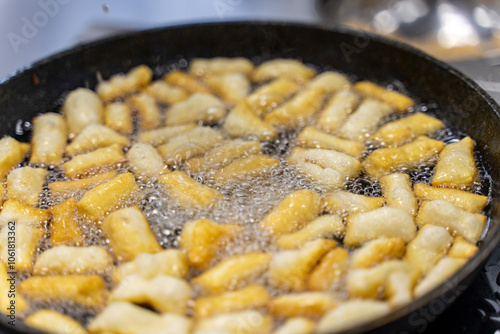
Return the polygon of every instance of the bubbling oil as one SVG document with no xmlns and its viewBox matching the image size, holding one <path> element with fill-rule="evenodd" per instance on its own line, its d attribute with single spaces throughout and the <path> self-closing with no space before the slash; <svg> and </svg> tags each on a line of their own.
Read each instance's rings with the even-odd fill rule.
<svg viewBox="0 0 500 334">
<path fill-rule="evenodd" d="M 263 153 L 280 160 L 280 165 L 258 176 L 224 184 L 219 183 L 214 177 L 216 167 L 196 173 L 189 173 L 192 178 L 221 192 L 224 197 L 209 208 L 183 208 L 163 190 L 156 178 L 147 179 L 137 178 L 140 191 L 124 205 L 138 205 L 147 219 L 154 234 L 162 247 L 166 249 L 179 247 L 179 238 L 184 225 L 189 221 L 201 219 L 209 219 L 221 224 L 237 224 L 244 227 L 238 235 L 220 248 L 211 265 L 224 258 L 234 255 L 257 251 L 264 252 L 275 252 L 279 250 L 273 236 L 263 233 L 258 224 L 278 203 L 297 190 L 310 189 L 322 195 L 331 191 L 317 184 L 299 171 L 295 166 L 286 164 L 286 160 L 295 146 L 297 135 L 301 129 L 293 132 L 281 132 L 278 139 L 261 143 Z M 69 315 L 84 325 L 98 313 L 100 309 L 93 309 L 64 301 L 45 302 L 31 301 L 32 312 L 42 308 L 49 308 Z M 377 180 L 373 179 L 362 173 L 356 178 L 347 180 L 344 187 L 347 191 L 357 194 L 375 197 L 382 196 L 381 187 Z M 96 223 L 81 219 L 80 224 L 84 237 L 83 246 L 97 245 L 106 247 L 112 254 L 108 240 L 104 237 L 100 227 L 100 222 Z M 413 184 L 420 182 L 430 184 L 433 176 L 436 160 L 425 162 L 410 170 L 402 170 L 408 173 Z M 475 152 L 476 163 L 480 174 L 480 180 L 474 183 L 470 190 L 476 194 L 489 195 L 491 182 L 490 178 L 482 164 L 479 153 Z M 447 144 L 460 140 L 466 134 L 447 127 L 429 136 Z M 38 207 L 45 209 L 62 202 L 64 198 L 53 198 L 45 185 Z M 64 180 L 64 175 L 59 168 L 51 167 L 47 179 L 49 183 Z M 430 114 L 437 107 L 420 104 L 408 112 L 418 111 Z M 367 140 L 363 158 L 378 148 L 377 144 Z M 336 288 L 330 291 L 338 300 L 347 299 L 346 291 Z M 51 247 L 49 238 L 45 237 L 37 250 L 37 255 Z M 395 113 L 385 118 L 382 124 L 408 116 L 408 114 Z M 109 289 L 114 286 L 108 272 L 100 274 L 105 278 Z M 82 191 L 65 195 L 65 198 L 74 197 L 78 200 L 84 195 Z M 273 297 L 283 291 L 268 285 L 269 292 Z M 135 118 L 135 133 L 129 136 L 132 141 L 136 141 L 138 125 Z M 119 173 L 128 171 L 127 163 L 117 167 Z M 258 279 L 257 283 L 266 284 L 266 273 Z M 173 170 L 183 170 L 183 165 L 175 165 Z M 30 274 L 21 274 L 20 280 L 26 279 Z M 197 270 L 192 270 L 190 276 L 198 274 Z M 158 68 L 154 71 L 164 72 L 165 68 Z M 170 65 L 166 67 L 168 71 L 176 67 Z M 20 165 L 28 165 L 27 160 Z"/>
</svg>

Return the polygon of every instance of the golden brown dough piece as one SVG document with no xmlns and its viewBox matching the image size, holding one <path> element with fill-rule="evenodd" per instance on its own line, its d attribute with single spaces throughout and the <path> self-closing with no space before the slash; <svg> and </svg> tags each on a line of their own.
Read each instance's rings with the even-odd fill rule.
<svg viewBox="0 0 500 334">
<path fill-rule="evenodd" d="M 68 95 L 62 107 L 62 112 L 66 121 L 67 128 L 70 136 L 76 135 L 89 125 L 94 124 L 102 124 L 104 120 L 104 108 L 101 100 L 95 92 L 89 89 L 83 88 L 77 88 Z"/>
<path fill-rule="evenodd" d="M 187 222 L 183 227 L 179 241 L 179 246 L 186 254 L 188 259 L 189 265 L 199 269 L 207 269 L 217 254 L 217 251 L 223 247 L 226 243 L 242 230 L 241 226 L 233 224 L 219 224 L 213 221 L 204 219 Z"/>
<path fill-rule="evenodd" d="M 287 78 L 301 84 L 311 79 L 316 73 L 313 69 L 308 67 L 299 60 L 279 58 L 266 61 L 256 67 L 252 74 L 252 80 L 255 82 L 263 82 L 275 78 Z"/>
<path fill-rule="evenodd" d="M 414 105 L 415 101 L 407 96 L 404 95 L 393 90 L 389 90 L 374 83 L 367 81 L 362 81 L 354 84 L 354 88 L 359 92 L 364 95 L 376 98 L 390 105 L 394 108 L 399 111 L 403 111 Z"/>
<path fill-rule="evenodd" d="M 151 70 L 145 65 L 140 65 L 133 68 L 126 74 L 119 74 L 111 76 L 109 80 L 99 82 L 96 88 L 97 94 L 105 101 L 109 101 L 129 94 L 146 86 L 151 82 L 153 74 Z"/>
<path fill-rule="evenodd" d="M 244 287 L 249 284 L 266 270 L 271 259 L 271 254 L 259 252 L 252 252 L 241 255 L 234 255 L 226 258 L 211 268 L 200 275 L 192 279 L 192 284 L 200 289 L 204 295 L 211 295 L 220 293 L 224 291 L 233 290 Z"/>
<path fill-rule="evenodd" d="M 432 187 L 423 183 L 418 183 L 414 185 L 415 195 L 422 200 L 436 200 L 441 199 L 449 202 L 464 210 L 474 213 L 480 213 L 485 208 L 488 203 L 488 197 L 486 196 L 476 194 L 461 190 L 456 189 Z"/>
<path fill-rule="evenodd" d="M 289 130 L 294 129 L 301 125 L 317 113 L 321 107 L 325 93 L 322 89 L 309 88 L 298 92 L 298 93 L 281 105 L 267 114 L 264 118 L 265 121 L 276 127 L 284 127 Z"/>
<path fill-rule="evenodd" d="M 55 276 L 32 276 L 22 281 L 19 285 L 19 293 L 32 300 L 57 301 L 64 300 L 90 307 L 99 307 L 106 301 L 107 292 L 104 279 L 97 275 L 57 275 Z"/>
<path fill-rule="evenodd" d="M 433 200 L 421 204 L 416 220 L 417 224 L 421 226 L 425 224 L 432 224 L 444 227 L 454 235 L 460 235 L 472 243 L 476 243 L 479 239 L 486 223 L 487 217 L 483 215 L 470 213 L 464 210 L 463 210 L 449 202 L 442 200 Z"/>
<path fill-rule="evenodd" d="M 110 214 L 103 222 L 101 227 L 104 235 L 109 239 L 110 246 L 115 257 L 120 261 L 130 261 L 140 254 L 145 253 L 155 253 L 163 250 L 150 228 L 150 225 L 138 206 L 134 206 L 116 211 Z"/>
<path fill-rule="evenodd" d="M 16 165 L 22 161 L 30 149 L 30 145 L 28 144 L 19 142 L 13 138 L 9 136 L 4 136 L 0 141 L 0 180 L 3 181 L 8 174 Z"/>
<path fill-rule="evenodd" d="M 362 164 L 363 168 L 368 175 L 374 177 L 378 177 L 398 170 L 402 168 L 411 168 L 436 156 L 443 148 L 445 144 L 443 142 L 432 139 L 425 136 L 420 136 L 413 142 L 394 148 L 381 148 L 374 151 L 364 160 Z"/>
<path fill-rule="evenodd" d="M 312 126 L 308 126 L 297 136 L 297 145 L 306 148 L 318 148 L 335 150 L 341 152 L 348 154 L 358 159 L 360 159 L 365 147 L 364 143 L 344 139 L 331 135 L 325 133 L 316 129 Z"/>
<path fill-rule="evenodd" d="M 384 143 L 384 146 L 398 146 L 412 140 L 416 137 L 422 135 L 427 135 L 443 127 L 444 126 L 443 122 L 433 117 L 420 112 L 418 112 L 405 118 L 388 123 L 381 127 L 372 137 L 373 138 L 378 141 Z"/>
<path fill-rule="evenodd" d="M 260 226 L 268 232 L 277 235 L 285 233 L 289 233 L 299 229 L 306 223 L 312 220 L 319 214 L 321 207 L 321 199 L 318 193 L 311 190 L 299 190 L 289 195 L 276 206 L 271 212 L 266 215 L 260 223 Z"/>
<path fill-rule="evenodd" d="M 476 180 L 478 173 L 474 158 L 474 142 L 470 137 L 466 137 L 457 143 L 453 143 L 446 146 L 441 152 L 435 168 L 434 175 L 432 182 L 432 186 L 437 186 L 455 188 L 465 188 L 471 185 Z"/>
<path fill-rule="evenodd" d="M 218 191 L 200 183 L 189 177 L 188 173 L 181 171 L 173 171 L 173 172 L 161 175 L 159 178 L 160 183 L 166 188 L 168 194 L 177 201 L 180 206 L 184 208 L 195 207 L 200 207 L 204 208 L 209 207 L 215 203 L 218 200 L 222 198 L 222 194 Z"/>
<path fill-rule="evenodd" d="M 63 155 L 66 144 L 67 136 L 67 128 L 64 119 L 60 114 L 52 113 L 46 113 L 33 119 L 33 132 L 31 141 L 32 151 L 30 158 L 30 163 L 35 164 L 58 165 L 62 162 Z"/>
<path fill-rule="evenodd" d="M 194 300 L 193 312 L 195 317 L 202 318 L 228 312 L 235 312 L 244 310 L 259 309 L 267 309 L 271 302 L 271 297 L 264 286 L 256 284 L 251 284 L 241 289 L 223 293 L 219 295 L 198 298 Z"/>
<path fill-rule="evenodd" d="M 88 191 L 76 205 L 80 214 L 86 218 L 95 221 L 103 220 L 108 214 L 126 203 L 127 200 L 136 193 L 139 189 L 134 177 L 130 172 L 126 173 L 120 174 L 114 178 Z"/>
<path fill-rule="evenodd" d="M 353 246 L 363 242 L 383 237 L 389 238 L 396 237 L 401 237 L 405 242 L 409 242 L 415 236 L 416 228 L 412 218 L 406 210 L 389 207 L 382 207 L 372 211 L 361 213 L 351 215 L 347 217 L 346 222 L 347 227 L 344 242 L 348 246 Z"/>
</svg>

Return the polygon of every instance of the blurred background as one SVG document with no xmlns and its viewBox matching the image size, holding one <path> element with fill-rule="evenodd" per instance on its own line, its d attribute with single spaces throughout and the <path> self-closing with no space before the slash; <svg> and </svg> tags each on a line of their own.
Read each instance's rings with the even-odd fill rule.
<svg viewBox="0 0 500 334">
<path fill-rule="evenodd" d="M 470 76 L 498 100 L 500 100 L 500 0 L 253 0 L 150 0 L 142 1 L 94 0 L 0 0 L 0 78 L 5 78 L 29 64 L 55 53 L 89 41 L 120 33 L 170 25 L 198 22 L 212 22 L 242 20 L 270 20 L 312 23 L 325 25 L 338 24 L 379 33 L 407 42 L 456 67 Z"/>
</svg>

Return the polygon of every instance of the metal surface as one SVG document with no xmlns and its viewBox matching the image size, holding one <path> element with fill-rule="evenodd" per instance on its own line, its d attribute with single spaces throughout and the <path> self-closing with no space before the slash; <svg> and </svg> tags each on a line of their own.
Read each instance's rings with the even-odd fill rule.
<svg viewBox="0 0 500 334">
<path fill-rule="evenodd" d="M 480 251 L 454 276 L 436 290 L 387 316 L 360 327 L 355 331 L 396 332 L 420 332 L 465 290 L 500 240 L 500 136 L 500 107 L 475 83 L 452 68 L 412 48 L 380 37 L 341 28 L 321 28 L 297 24 L 226 23 L 175 27 L 130 34 L 82 46 L 39 63 L 12 78 L 0 87 L 0 135 L 9 134 L 17 138 L 27 140 L 30 131 L 23 131 L 23 123 L 39 113 L 58 110 L 64 93 L 81 86 L 95 87 L 98 72 L 106 78 L 115 73 L 126 71 L 133 66 L 144 63 L 153 68 L 157 77 L 166 72 L 170 66 L 180 66 L 193 57 L 244 56 L 258 61 L 278 57 L 300 58 L 306 63 L 326 69 L 335 69 L 352 74 L 358 79 L 372 80 L 382 84 L 398 82 L 420 102 L 439 105 L 433 111 L 451 127 L 467 133 L 473 137 L 482 156 L 484 165 L 492 178 L 492 201 L 487 210 L 491 223 L 490 230 L 480 247 Z"/>
</svg>

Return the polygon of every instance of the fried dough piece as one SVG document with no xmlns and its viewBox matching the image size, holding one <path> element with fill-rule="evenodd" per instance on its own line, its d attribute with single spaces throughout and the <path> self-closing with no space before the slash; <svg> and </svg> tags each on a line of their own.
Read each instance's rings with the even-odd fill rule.
<svg viewBox="0 0 500 334">
<path fill-rule="evenodd" d="M 223 293 L 219 295 L 198 298 L 194 300 L 193 312 L 195 317 L 200 318 L 204 318 L 218 314 L 230 312 L 235 312 L 252 309 L 259 309 L 263 310 L 268 308 L 271 302 L 271 297 L 264 286 L 255 284 L 251 284 L 241 289 Z"/>
<path fill-rule="evenodd" d="M 351 298 L 374 298 L 385 290 L 389 276 L 395 272 L 403 272 L 411 274 L 412 270 L 411 265 L 401 260 L 389 260 L 383 262 L 372 268 L 360 269 L 353 269 L 349 271 L 346 277 L 346 288 Z M 412 292 L 410 288 L 408 292 Z"/>
<path fill-rule="evenodd" d="M 314 128 L 315 127 L 308 126 L 301 132 L 297 138 L 297 145 L 306 148 L 318 148 L 335 150 L 344 153 L 348 154 L 358 159 L 362 157 L 361 156 L 365 147 L 364 143 L 344 139 L 331 135 L 325 133 Z"/>
<path fill-rule="evenodd" d="M 418 202 L 411 188 L 411 181 L 409 175 L 404 173 L 396 173 L 382 176 L 379 180 L 382 187 L 382 193 L 386 200 L 386 205 L 393 207 L 407 210 L 412 217 L 416 215 L 418 207 Z"/>
<path fill-rule="evenodd" d="M 304 291 L 307 286 L 307 278 L 318 261 L 329 251 L 336 246 L 336 242 L 332 240 L 320 239 L 305 243 L 299 250 L 288 250 L 280 251 L 274 254 L 269 265 L 269 275 L 268 282 L 271 286 L 292 291 Z"/>
<path fill-rule="evenodd" d="M 90 321 L 88 328 L 91 333 L 116 333 L 139 334 L 147 333 L 150 334 L 187 334 L 191 333 L 192 324 L 192 320 L 185 316 L 169 313 L 159 314 L 141 307 L 125 302 L 112 302 L 103 311 Z"/>
<path fill-rule="evenodd" d="M 67 128 L 70 136 L 76 135 L 89 125 L 94 124 L 102 124 L 104 120 L 104 109 L 103 104 L 98 94 L 91 90 L 86 88 L 77 88 L 69 93 L 62 107 L 62 113 L 66 121 Z"/>
<path fill-rule="evenodd" d="M 45 235 L 45 230 L 41 227 L 24 224 L 18 222 L 14 225 L 9 223 L 0 230 L 0 258 L 8 267 L 9 271 L 14 271 L 18 272 L 25 271 L 31 271 L 33 265 L 33 261 L 40 243 Z M 12 243 L 12 238 L 14 238 L 14 243 Z M 15 259 L 11 259 L 13 255 Z"/>
<path fill-rule="evenodd" d="M 114 282 L 119 282 L 133 275 L 146 279 L 152 279 L 159 275 L 166 275 L 181 278 L 185 278 L 189 269 L 186 255 L 181 250 L 175 249 L 166 249 L 155 253 L 142 253 L 136 256 L 132 261 L 119 264 L 114 270 L 112 274 L 112 278 Z"/>
<path fill-rule="evenodd" d="M 296 317 L 318 318 L 322 316 L 327 312 L 337 306 L 337 302 L 331 296 L 324 292 L 301 292 L 299 293 L 294 293 L 282 295 L 275 297 L 272 301 L 271 313 L 279 317 L 283 317 L 287 318 Z"/>
<path fill-rule="evenodd" d="M 197 207 L 209 207 L 215 203 L 218 200 L 222 198 L 222 194 L 218 191 L 200 183 L 189 177 L 189 175 L 182 171 L 174 171 L 170 173 L 160 175 L 159 180 L 161 184 L 165 187 L 169 195 L 173 197 L 182 208 Z"/>
<path fill-rule="evenodd" d="M 401 258 L 405 252 L 405 241 L 401 238 L 398 237 L 394 238 L 382 238 L 366 242 L 359 248 L 353 251 L 350 266 L 355 269 L 362 268 L 369 268 L 382 262 L 391 259 Z"/>
<path fill-rule="evenodd" d="M 197 124 L 194 122 L 177 125 L 164 127 L 147 131 L 141 132 L 138 137 L 140 142 L 148 143 L 156 147 L 157 146 L 167 143 L 171 139 L 197 128 Z"/>
<path fill-rule="evenodd" d="M 181 102 L 187 99 L 190 95 L 184 88 L 167 83 L 168 82 L 158 80 L 152 83 L 148 86 L 144 88 L 144 92 L 154 97 L 158 101 L 165 104 L 169 105 Z"/>
<path fill-rule="evenodd" d="M 222 184 L 225 184 L 233 181 L 267 174 L 273 169 L 278 167 L 280 164 L 279 160 L 263 154 L 256 155 L 252 155 L 248 157 L 241 158 L 234 161 L 214 174 L 213 178 Z"/>
<path fill-rule="evenodd" d="M 247 95 L 250 90 L 250 82 L 247 76 L 241 73 L 225 73 L 227 74 L 214 75 L 206 77 L 205 79 L 208 84 L 212 89 L 212 90 L 229 104 L 234 104 L 240 101 Z"/>
<path fill-rule="evenodd" d="M 286 320 L 282 326 L 275 330 L 274 334 L 313 334 L 316 326 L 315 322 L 309 319 L 300 317 L 294 317 Z"/>
<path fill-rule="evenodd" d="M 186 100 L 173 105 L 166 111 L 166 126 L 170 126 L 193 122 L 202 122 L 205 124 L 214 124 L 220 121 L 226 114 L 226 107 L 223 101 L 215 96 L 209 94 L 195 93 Z"/>
<path fill-rule="evenodd" d="M 11 310 L 13 309 L 17 315 L 23 315 L 30 309 L 30 305 L 26 299 L 20 294 L 10 292 L 12 283 L 15 283 L 16 279 L 11 277 L 10 272 L 14 272 L 14 267 L 6 266 L 0 262 L 0 289 L 3 293 L 0 296 L 0 313 L 7 315 L 10 315 Z"/>
<path fill-rule="evenodd" d="M 364 95 L 372 97 L 380 100 L 390 105 L 394 108 L 399 111 L 403 111 L 415 105 L 415 101 L 407 96 L 393 90 L 389 90 L 374 83 L 367 81 L 362 81 L 354 84 L 354 89 Z"/>
<path fill-rule="evenodd" d="M 220 314 L 212 317 L 200 320 L 196 325 L 193 334 L 211 333 L 236 334 L 271 334 L 273 323 L 273 318 L 258 311 L 251 310 L 237 312 Z"/>
<path fill-rule="evenodd" d="M 49 112 L 42 115 L 38 116 L 33 119 L 33 132 L 31 141 L 32 153 L 31 151 L 30 162 L 31 164 L 58 165 L 62 162 L 64 150 L 66 145 L 67 129 L 63 116 L 59 114 Z"/>
<path fill-rule="evenodd" d="M 332 214 L 333 215 L 323 215 L 308 223 L 303 228 L 296 232 L 280 235 L 276 241 L 279 246 L 283 249 L 291 249 L 300 247 L 307 242 L 319 238 L 324 238 L 333 236 L 340 237 L 345 233 L 345 227 L 340 217 Z"/>
<path fill-rule="evenodd" d="M 437 186 L 455 188 L 465 188 L 471 185 L 476 180 L 478 173 L 474 158 L 474 142 L 470 137 L 466 137 L 459 142 L 447 145 L 441 152 L 435 168 L 434 175 L 432 182 L 432 186 Z"/>
<path fill-rule="evenodd" d="M 231 73 L 240 73 L 244 74 L 248 76 L 252 71 L 254 67 L 253 63 L 249 59 L 241 57 L 236 57 L 232 58 L 226 57 L 215 57 L 213 58 L 195 58 L 191 60 L 189 67 L 189 73 L 193 74 L 197 76 L 202 76 L 222 74 Z"/>
<path fill-rule="evenodd" d="M 49 226 L 50 242 L 52 246 L 65 245 L 73 246 L 74 245 L 83 245 L 84 237 L 80 229 L 77 217 L 78 214 L 76 204 L 76 198 L 69 198 L 69 199 L 49 208 L 52 215 L 52 219 Z"/>
<path fill-rule="evenodd" d="M 119 74 L 111 76 L 109 80 L 99 82 L 96 88 L 97 94 L 105 101 L 112 100 L 129 94 L 140 89 L 141 88 L 146 86 L 151 82 L 153 74 L 151 70 L 145 65 L 140 65 L 133 68 L 126 74 Z"/>
<path fill-rule="evenodd" d="M 480 213 L 485 208 L 489 201 L 487 196 L 484 196 L 457 189 L 443 188 L 433 187 L 423 183 L 418 183 L 414 185 L 414 192 L 417 197 L 422 200 L 444 200 L 449 202 L 466 211 L 473 213 Z"/>
<path fill-rule="evenodd" d="M 294 81 L 300 84 L 304 83 L 311 79 L 316 73 L 316 71 L 302 63 L 301 61 L 293 59 L 278 58 L 270 60 L 264 62 L 255 68 L 252 74 L 252 80 L 255 82 L 262 82 L 277 78 L 286 78 Z"/>
<path fill-rule="evenodd" d="M 51 216 L 49 211 L 45 209 L 38 209 L 20 202 L 14 199 L 8 199 L 4 204 L 2 210 L 0 214 L 0 228 L 7 226 L 10 223 L 15 223 L 16 226 L 21 225 L 27 225 L 37 227 L 44 227 L 48 222 Z"/>
<path fill-rule="evenodd" d="M 30 149 L 30 145 L 28 144 L 19 142 L 13 138 L 9 136 L 4 136 L 0 141 L 0 180 L 4 180 L 10 171 L 18 164 L 23 160 Z"/>
<path fill-rule="evenodd" d="M 69 333 L 76 334 L 86 334 L 87 332 L 80 323 L 68 316 L 53 310 L 49 309 L 41 309 L 29 315 L 24 321 L 28 325 L 34 328 L 47 332 L 58 334 L 65 334 Z"/>
<path fill-rule="evenodd" d="M 30 206 L 36 206 L 42 192 L 46 177 L 48 173 L 47 169 L 29 167 L 29 166 L 13 169 L 7 177 L 7 197 L 18 201 Z"/>
<path fill-rule="evenodd" d="M 407 117 L 386 124 L 379 129 L 372 137 L 374 139 L 384 144 L 384 146 L 399 146 L 421 135 L 427 135 L 436 131 L 444 126 L 443 122 L 433 117 L 420 112 L 417 112 Z"/>
<path fill-rule="evenodd" d="M 317 333 L 340 333 L 353 327 L 381 317 L 389 313 L 391 309 L 387 302 L 372 300 L 365 300 L 353 299 L 342 303 L 337 307 L 323 316 L 318 324 L 317 329 Z"/>
<path fill-rule="evenodd" d="M 396 237 L 400 237 L 406 242 L 412 240 L 416 232 L 416 227 L 411 216 L 407 212 L 406 210 L 389 207 L 382 207 L 371 211 L 363 213 L 353 214 L 347 217 L 346 222 L 347 227 L 344 242 L 348 246 L 354 246 L 360 243 L 371 240 L 383 237 L 389 238 Z"/>
<path fill-rule="evenodd" d="M 421 204 L 419 212 L 416 219 L 417 224 L 420 226 L 427 224 L 432 224 L 444 227 L 454 235 L 461 235 L 468 241 L 475 244 L 478 240 L 484 228 L 487 218 L 486 216 L 479 214 L 473 214 L 463 210 L 449 202 L 442 200 L 435 200 L 433 201 L 425 202 Z"/>
<path fill-rule="evenodd" d="M 247 102 L 243 101 L 231 109 L 224 123 L 223 128 L 231 137 L 243 137 L 241 138 L 254 137 L 261 141 L 268 141 L 276 139 L 278 135 L 276 131 L 269 123 L 265 122 L 256 115 L 253 112 Z"/>
<path fill-rule="evenodd" d="M 325 211 L 343 216 L 358 213 L 366 212 L 374 210 L 380 207 L 385 203 L 385 199 L 382 197 L 373 197 L 351 193 L 351 192 L 341 190 L 337 190 L 323 198 L 323 204 L 325 208 Z"/>
<path fill-rule="evenodd" d="M 111 212 L 124 205 L 129 198 L 136 194 L 139 189 L 134 177 L 130 172 L 126 173 L 120 174 L 114 178 L 86 192 L 85 194 L 76 205 L 80 214 L 89 220 L 96 221 L 102 220 Z"/>
<path fill-rule="evenodd" d="M 161 112 L 159 107 L 155 99 L 152 95 L 142 92 L 137 94 L 130 97 L 129 101 L 131 105 L 137 113 L 139 117 L 140 128 L 147 130 L 158 128 L 161 124 Z"/>
<path fill-rule="evenodd" d="M 292 80 L 284 78 L 278 78 L 258 88 L 244 99 L 253 113 L 259 117 L 276 107 L 296 92 L 297 92 L 300 86 Z"/>
<path fill-rule="evenodd" d="M 33 267 L 33 275 L 52 275 L 75 274 L 103 273 L 113 266 L 113 260 L 111 256 L 105 248 L 101 246 L 78 247 L 59 245 L 46 250 L 39 255 Z"/>
<path fill-rule="evenodd" d="M 107 127 L 116 131 L 120 133 L 126 134 L 130 134 L 133 132 L 134 128 L 133 120 L 132 116 L 132 112 L 128 104 L 122 103 L 120 102 L 110 103 L 111 104 L 106 105 L 105 110 L 104 117 L 105 121 L 104 122 Z"/>
<path fill-rule="evenodd" d="M 91 152 L 75 156 L 70 160 L 62 164 L 62 168 L 65 174 L 69 178 L 73 178 L 114 166 L 124 161 L 126 159 L 121 145 L 117 144 L 113 144 L 113 145 L 95 150 Z"/>
<path fill-rule="evenodd" d="M 324 291 L 333 287 L 340 282 L 347 272 L 348 268 L 347 264 L 349 259 L 349 253 L 344 248 L 338 247 L 329 251 L 320 261 L 310 274 L 307 280 L 307 289 L 314 291 Z"/>
<path fill-rule="evenodd" d="M 162 155 L 166 164 L 171 165 L 178 163 L 205 153 L 219 143 L 223 141 L 223 138 L 220 132 L 209 127 L 198 127 L 172 138 L 166 143 L 157 148 Z"/>
<path fill-rule="evenodd" d="M 453 258 L 464 258 L 468 259 L 472 257 L 478 250 L 477 246 L 465 240 L 465 238 L 461 236 L 457 236 L 454 240 L 452 245 L 448 252 L 447 256 Z"/>
<path fill-rule="evenodd" d="M 127 261 L 134 260 L 140 253 L 155 253 L 161 251 L 162 249 L 150 227 L 149 223 L 137 205 L 131 207 L 118 210 L 110 214 L 102 223 L 101 229 L 103 233 L 109 240 L 109 244 L 115 257 L 120 261 Z"/>
<path fill-rule="evenodd" d="M 349 90 L 343 90 L 338 92 L 330 98 L 320 113 L 316 126 L 327 132 L 331 133 L 340 128 L 347 118 L 358 106 L 361 101 L 361 99 L 359 95 L 353 91 Z"/>
<path fill-rule="evenodd" d="M 90 307 L 99 307 L 106 301 L 107 292 L 104 279 L 97 275 L 57 275 L 55 276 L 33 276 L 26 279 L 21 282 L 18 287 L 19 293 L 32 300 L 57 301 L 64 300 Z"/>
<path fill-rule="evenodd" d="M 162 313 L 169 313 L 183 315 L 186 313 L 188 301 L 192 293 L 192 289 L 188 283 L 182 279 L 165 275 L 158 275 L 151 279 L 146 279 L 136 275 L 132 275 L 121 281 L 109 295 L 109 302 L 127 302 L 139 304 L 146 304 L 151 306 L 155 309 Z"/>
<path fill-rule="evenodd" d="M 332 71 L 326 71 L 319 74 L 312 79 L 307 83 L 307 88 L 319 88 L 324 90 L 330 93 L 334 93 L 343 90 L 347 90 L 351 88 L 351 83 L 346 75 L 338 72 Z"/>
<path fill-rule="evenodd" d="M 405 262 L 409 263 L 423 274 L 429 272 L 432 268 L 440 259 L 446 255 L 453 241 L 453 238 L 444 227 L 429 224 L 425 224 L 419 231 L 414 239 L 408 244 L 405 256 L 404 257 Z"/>
<path fill-rule="evenodd" d="M 163 159 L 157 150 L 151 145 L 147 143 L 135 143 L 129 150 L 126 155 L 130 166 L 130 170 L 138 177 L 142 177 L 151 178 L 157 177 L 161 174 L 169 171 L 166 165 L 164 164 Z"/>
<path fill-rule="evenodd" d="M 91 124 L 85 128 L 74 138 L 70 144 L 66 146 L 65 151 L 66 155 L 74 155 L 104 147 L 117 144 L 127 148 L 130 144 L 130 140 L 126 137 L 111 129 L 101 124 Z"/>
<path fill-rule="evenodd" d="M 368 137 L 375 132 L 382 119 L 392 113 L 393 111 L 389 105 L 379 101 L 371 99 L 367 99 L 362 101 L 356 110 L 352 113 L 338 130 L 337 134 L 341 137 L 352 140 L 363 141 Z"/>
<path fill-rule="evenodd" d="M 286 233 L 289 233 L 301 228 L 304 224 L 314 219 L 319 214 L 321 207 L 321 199 L 318 193 L 305 189 L 294 192 L 281 201 L 275 208 L 264 217 L 260 223 L 260 227 L 270 233 L 278 235 Z"/>
<path fill-rule="evenodd" d="M 262 148 L 260 142 L 256 141 L 245 141 L 237 139 L 235 140 L 228 141 L 214 148 L 201 157 L 189 159 L 185 164 L 191 173 L 195 173 L 215 167 L 224 167 L 233 162 L 234 160 L 252 155 L 262 153 Z"/>
<path fill-rule="evenodd" d="M 288 100 L 267 114 L 264 118 L 266 122 L 276 127 L 284 127 L 289 130 L 297 128 L 317 113 L 321 106 L 326 93 L 321 89 L 310 88 L 300 91 Z"/>
<path fill-rule="evenodd" d="M 218 224 L 213 221 L 204 219 L 187 222 L 183 227 L 179 241 L 179 247 L 184 250 L 187 256 L 189 265 L 199 269 L 207 269 L 216 255 L 218 250 L 222 247 L 238 233 L 242 230 L 241 226 L 233 224 Z"/>
<path fill-rule="evenodd" d="M 192 279 L 192 284 L 200 289 L 204 295 L 211 295 L 220 293 L 224 291 L 233 290 L 243 287 L 251 283 L 256 278 L 266 271 L 272 256 L 268 253 L 256 252 L 252 252 L 240 255 L 234 255 L 226 258 L 211 268 L 200 275 Z"/>
<path fill-rule="evenodd" d="M 86 191 L 96 186 L 112 179 L 118 175 L 118 171 L 114 170 L 113 171 L 105 172 L 90 176 L 85 178 L 63 181 L 59 181 L 53 182 L 48 184 L 48 188 L 52 197 L 64 199 L 77 196 Z"/>
<path fill-rule="evenodd" d="M 179 70 L 174 70 L 174 71 L 167 73 L 163 78 L 164 81 L 171 84 L 182 88 L 192 94 L 197 93 L 211 93 L 210 89 L 204 85 L 194 77 L 187 73 L 183 72 Z"/>
<path fill-rule="evenodd" d="M 411 168 L 436 156 L 444 147 L 444 143 L 424 136 L 420 136 L 413 142 L 394 148 L 381 148 L 376 150 L 369 154 L 362 164 L 365 171 L 370 177 L 378 177 L 395 171 L 402 168 Z"/>
<path fill-rule="evenodd" d="M 292 154 L 288 157 L 287 162 L 297 166 L 301 172 L 305 174 L 320 185 L 333 189 L 342 187 L 345 181 L 349 178 L 357 176 L 361 170 L 361 163 L 355 158 L 346 154 L 332 150 L 320 149 L 304 149 L 296 147 L 292 150 Z"/>
</svg>

